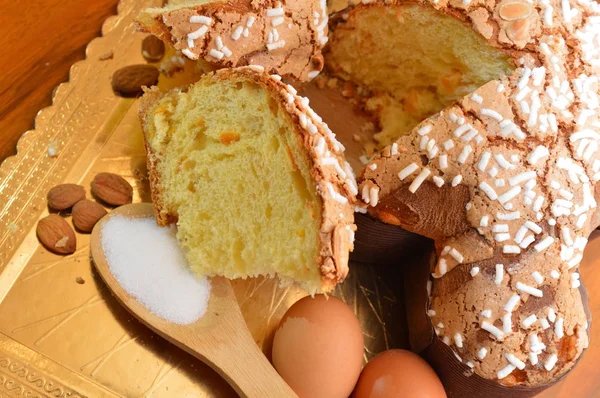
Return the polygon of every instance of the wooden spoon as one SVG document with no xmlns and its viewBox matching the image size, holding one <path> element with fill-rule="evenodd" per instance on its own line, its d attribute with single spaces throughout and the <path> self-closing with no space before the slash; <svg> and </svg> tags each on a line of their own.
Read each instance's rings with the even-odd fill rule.
<svg viewBox="0 0 600 398">
<path fill-rule="evenodd" d="M 123 205 L 116 209 L 99 221 L 93 230 L 90 243 L 92 259 L 98 272 L 113 294 L 132 315 L 159 335 L 197 358 L 208 365 L 221 375 L 236 391 L 241 397 L 296 397 L 296 395 L 275 370 L 254 341 L 245 323 L 229 280 L 221 277 L 211 278 L 211 293 L 206 314 L 193 324 L 181 325 L 172 323 L 153 314 L 122 288 L 111 272 L 102 248 L 101 240 L 103 224 L 113 215 L 122 215 L 132 218 L 154 218 L 153 206 L 147 203 Z"/>
</svg>

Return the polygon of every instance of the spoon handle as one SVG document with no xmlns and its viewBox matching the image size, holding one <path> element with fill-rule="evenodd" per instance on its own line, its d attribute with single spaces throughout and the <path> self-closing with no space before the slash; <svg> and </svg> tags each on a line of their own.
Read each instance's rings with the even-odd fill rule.
<svg viewBox="0 0 600 398">
<path fill-rule="evenodd" d="M 251 335 L 246 329 L 241 329 L 229 343 L 226 349 L 216 350 L 213 354 L 211 359 L 216 369 L 236 391 L 242 398 L 291 398 L 297 396 L 277 372 L 254 341 Z"/>
<path fill-rule="evenodd" d="M 178 330 L 176 343 L 196 357 L 209 365 L 223 377 L 236 391 L 241 397 L 256 398 L 289 398 L 298 397 L 276 371 L 258 346 L 247 327 L 239 307 L 230 282 L 224 278 L 216 277 L 212 279 L 211 300 L 209 306 L 209 311 L 196 325 Z"/>
</svg>

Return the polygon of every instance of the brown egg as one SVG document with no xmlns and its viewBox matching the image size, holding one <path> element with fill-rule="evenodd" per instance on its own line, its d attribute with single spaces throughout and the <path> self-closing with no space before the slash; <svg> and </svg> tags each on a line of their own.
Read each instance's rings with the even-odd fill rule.
<svg viewBox="0 0 600 398">
<path fill-rule="evenodd" d="M 388 350 L 377 355 L 367 364 L 362 372 L 354 393 L 354 398 L 391 398 L 395 397 L 412 398 L 447 398 L 442 384 L 435 372 L 421 357 L 409 351 L 403 350 Z"/>
<path fill-rule="evenodd" d="M 364 340 L 360 325 L 355 315 L 348 305 L 336 297 L 319 295 L 314 298 L 305 297 L 294 304 L 285 314 L 274 337 L 272 355 L 274 367 L 300 398 L 347 398 L 353 390 L 362 369 Z"/>
</svg>

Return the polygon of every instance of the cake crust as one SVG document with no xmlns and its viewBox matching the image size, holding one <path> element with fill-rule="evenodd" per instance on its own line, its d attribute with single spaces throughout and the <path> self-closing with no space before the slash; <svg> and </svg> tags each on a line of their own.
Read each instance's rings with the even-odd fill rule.
<svg viewBox="0 0 600 398">
<path fill-rule="evenodd" d="M 324 66 L 321 50 L 327 41 L 327 29 L 328 17 L 325 0 L 293 0 L 277 1 L 235 0 L 233 1 L 214 1 L 199 5 L 145 9 L 135 21 L 139 30 L 150 33 L 165 41 L 191 59 L 203 59 L 220 67 L 232 67 L 248 65 L 261 65 L 271 72 L 305 81 L 315 78 Z"/>
<path fill-rule="evenodd" d="M 507 386 L 537 387 L 556 381 L 574 366 L 588 344 L 588 323 L 580 290 L 580 277 L 577 271 L 589 235 L 599 224 L 597 205 L 600 176 L 600 120 L 598 115 L 600 59 L 600 6 L 594 1 L 547 0 L 531 3 L 525 0 L 443 1 L 416 3 L 462 19 L 493 46 L 511 54 L 516 68 L 512 74 L 487 83 L 452 106 L 420 123 L 411 133 L 387 147 L 367 165 L 360 178 L 359 195 L 371 216 L 436 240 L 437 261 L 434 267 L 429 315 L 438 338 L 454 350 L 456 358 L 480 376 Z M 370 1 L 342 11 L 333 19 L 336 24 L 345 24 L 367 7 L 394 7 L 415 2 L 393 1 Z M 332 46 L 337 44 L 333 28 Z"/>
<path fill-rule="evenodd" d="M 269 95 L 279 103 L 294 127 L 293 132 L 304 152 L 307 161 L 311 168 L 311 177 L 316 186 L 322 202 L 321 222 L 319 230 L 320 252 L 314 263 L 319 269 L 321 276 L 321 292 L 329 292 L 348 275 L 348 254 L 353 250 L 354 234 L 356 227 L 354 223 L 354 205 L 356 200 L 357 186 L 353 172 L 343 155 L 344 147 L 321 119 L 308 105 L 308 99 L 298 96 L 294 88 L 282 82 L 280 76 L 267 74 L 262 67 L 253 66 L 230 69 L 223 69 L 203 77 L 203 79 L 238 81 L 248 81 L 259 85 L 268 91 Z M 145 134 L 145 142 L 149 177 L 156 218 L 159 225 L 166 226 L 177 222 L 177 214 L 165 207 L 160 190 L 160 174 L 157 167 L 158 158 L 150 146 L 146 137 L 148 123 L 152 123 L 152 112 L 162 97 L 175 94 L 177 90 L 164 94 L 154 87 L 147 90 L 140 103 L 139 115 Z"/>
</svg>

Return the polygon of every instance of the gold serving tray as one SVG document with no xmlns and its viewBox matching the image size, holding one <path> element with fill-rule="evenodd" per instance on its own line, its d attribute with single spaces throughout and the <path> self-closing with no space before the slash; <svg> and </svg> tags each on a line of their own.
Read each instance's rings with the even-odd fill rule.
<svg viewBox="0 0 600 398">
<path fill-rule="evenodd" d="M 93 270 L 89 257 L 89 235 L 77 234 L 78 247 L 74 255 L 63 257 L 49 253 L 40 246 L 35 235 L 36 221 L 47 214 L 45 198 L 50 187 L 63 182 L 79 183 L 86 187 L 97 172 L 108 171 L 123 175 L 134 187 L 134 202 L 150 202 L 141 131 L 137 118 L 137 100 L 116 97 L 111 90 L 110 79 L 114 71 L 124 66 L 144 62 L 139 49 L 143 34 L 136 33 L 132 21 L 142 8 L 160 5 L 160 0 L 121 0 L 117 15 L 108 19 L 102 29 L 103 37 L 93 40 L 87 48 L 87 59 L 72 66 L 69 82 L 56 88 L 52 106 L 41 111 L 37 117 L 35 129 L 24 134 L 18 145 L 18 154 L 0 164 L 0 397 L 232 397 L 236 394 L 214 371 L 151 332 L 127 313 L 111 295 Z M 398 258 L 398 267 L 375 267 L 353 263 L 349 279 L 334 292 L 353 307 L 362 324 L 365 338 L 365 360 L 383 349 L 407 346 L 408 340 L 402 296 L 403 292 L 400 265 L 411 266 L 406 259 Z M 247 323 L 258 345 L 269 357 L 273 332 L 281 317 L 290 305 L 306 294 L 294 287 L 281 288 L 275 279 L 234 280 L 234 288 Z M 592 346 L 572 376 L 552 390 L 575 396 L 586 396 L 589 391 L 598 391 L 599 379 L 595 374 L 596 348 Z M 189 62 L 185 71 L 172 78 L 161 77 L 160 87 L 164 89 L 197 80 L 196 66 Z M 583 278 L 589 284 L 600 286 L 600 274 L 589 272 L 599 256 L 587 255 L 582 265 Z M 600 289 L 590 288 L 592 311 L 600 311 Z M 594 239 L 589 250 L 600 251 L 600 239 Z M 345 0 L 333 0 L 332 7 L 340 10 Z M 47 151 L 51 147 L 58 151 L 54 157 Z M 543 396 L 560 396 L 550 391 Z"/>
</svg>

